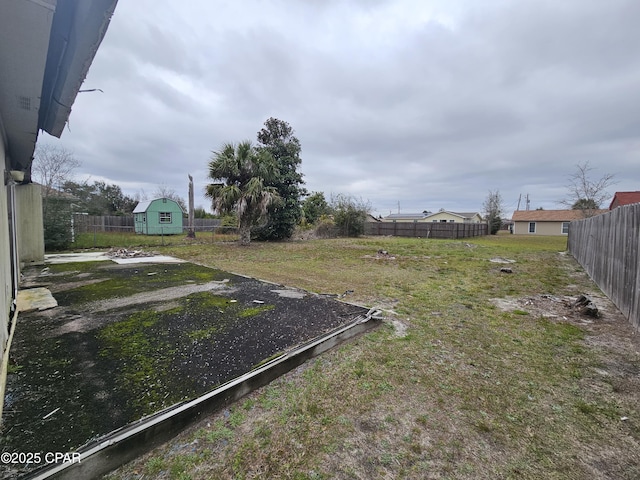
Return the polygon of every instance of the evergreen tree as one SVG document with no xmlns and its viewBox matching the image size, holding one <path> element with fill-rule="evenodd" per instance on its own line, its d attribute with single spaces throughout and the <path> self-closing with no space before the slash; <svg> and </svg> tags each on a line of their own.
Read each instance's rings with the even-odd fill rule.
<svg viewBox="0 0 640 480">
<path fill-rule="evenodd" d="M 290 238 L 302 216 L 301 197 L 307 193 L 303 186 L 303 175 L 297 170 L 302 161 L 300 157 L 301 147 L 300 142 L 294 134 L 294 129 L 286 122 L 272 117 L 265 121 L 264 127 L 257 133 L 258 143 L 257 150 L 268 152 L 275 161 L 278 175 L 264 185 L 276 188 L 281 201 L 270 206 L 268 213 L 268 221 L 265 225 L 252 229 L 252 236 L 259 240 L 280 240 Z"/>
<path fill-rule="evenodd" d="M 315 192 L 302 201 L 302 209 L 305 220 L 307 224 L 315 224 L 322 215 L 328 215 L 331 210 L 322 192 Z"/>
</svg>

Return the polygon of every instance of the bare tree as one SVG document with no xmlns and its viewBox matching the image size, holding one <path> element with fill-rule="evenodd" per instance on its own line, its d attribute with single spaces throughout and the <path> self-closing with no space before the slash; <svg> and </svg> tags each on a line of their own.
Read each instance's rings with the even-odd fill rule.
<svg viewBox="0 0 640 480">
<path fill-rule="evenodd" d="M 43 186 L 43 198 L 45 202 L 53 191 L 57 189 L 61 189 L 62 185 L 70 179 L 74 170 L 80 166 L 81 162 L 74 157 L 72 152 L 68 151 L 64 147 L 47 144 L 39 144 L 36 148 L 32 170 L 36 181 Z"/>
<path fill-rule="evenodd" d="M 70 195 L 62 191 L 64 184 L 70 182 L 74 170 L 80 166 L 80 162 L 75 158 L 71 152 L 60 146 L 42 144 L 38 144 L 35 151 L 34 161 L 32 165 L 32 173 L 35 180 L 42 185 L 42 197 L 44 240 L 46 250 L 58 250 L 67 248 L 71 241 L 71 217 L 72 213 Z"/>
<path fill-rule="evenodd" d="M 168 198 L 177 202 L 183 210 L 185 212 L 187 212 L 187 207 L 184 199 L 177 194 L 174 189 L 171 188 L 164 184 L 158 185 L 156 189 L 153 193 L 153 198 Z"/>
<path fill-rule="evenodd" d="M 569 184 L 566 186 L 568 191 L 568 197 L 561 201 L 562 204 L 576 210 L 581 210 L 585 218 L 596 215 L 596 210 L 600 209 L 602 204 L 611 196 L 607 190 L 610 186 L 615 184 L 614 175 L 607 173 L 595 181 L 590 178 L 590 173 L 593 169 L 590 165 L 588 161 L 577 163 L 577 170 L 569 178 Z"/>
<path fill-rule="evenodd" d="M 502 222 L 502 217 L 504 210 L 502 198 L 499 190 L 494 191 L 489 191 L 489 193 L 483 204 L 483 208 L 487 222 L 489 226 L 490 234 L 495 235 L 500 230 Z"/>
</svg>

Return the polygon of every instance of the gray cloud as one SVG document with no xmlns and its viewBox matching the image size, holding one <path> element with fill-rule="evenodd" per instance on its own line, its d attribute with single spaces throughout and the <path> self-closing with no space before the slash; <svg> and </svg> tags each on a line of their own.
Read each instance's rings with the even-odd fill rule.
<svg viewBox="0 0 640 480">
<path fill-rule="evenodd" d="M 333 2 L 298 2 L 283 0 L 221 3 L 142 1 L 120 3 L 84 86 L 103 89 L 105 93 L 79 94 L 67 130 L 59 143 L 71 149 L 83 163 L 82 174 L 120 184 L 129 193 L 163 184 L 186 196 L 188 172 L 195 176 L 198 193 L 204 189 L 210 152 L 228 141 L 252 140 L 270 115 L 290 122 L 302 143 L 302 168 L 309 190 L 350 194 L 369 200 L 376 212 L 417 211 L 426 209 L 479 210 L 489 190 L 500 190 L 508 208 L 515 208 L 519 195 L 529 193 L 532 207 L 558 208 L 568 177 L 579 161 L 590 161 L 596 176 L 614 172 L 619 182 L 617 190 L 640 190 L 637 169 L 640 153 L 640 112 L 635 105 L 640 77 L 640 60 L 636 53 L 640 40 L 640 5 L 637 1 L 548 0 L 437 1 L 404 0 Z"/>
</svg>

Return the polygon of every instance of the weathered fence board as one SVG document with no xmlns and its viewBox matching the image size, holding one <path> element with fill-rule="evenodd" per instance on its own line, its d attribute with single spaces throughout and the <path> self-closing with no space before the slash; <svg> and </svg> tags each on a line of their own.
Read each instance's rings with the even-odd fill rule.
<svg viewBox="0 0 640 480">
<path fill-rule="evenodd" d="M 396 236 L 409 237 L 431 238 L 446 239 L 454 239 L 488 235 L 488 225 L 485 223 L 466 223 L 418 222 L 367 222 L 365 225 L 365 235 L 372 235 Z"/>
<path fill-rule="evenodd" d="M 74 227 L 75 233 L 100 232 L 134 232 L 134 219 L 132 215 L 116 216 L 97 216 L 78 214 L 73 214 Z M 221 219 L 202 218 L 198 218 L 193 220 L 197 231 L 209 231 L 214 228 L 220 227 L 221 223 Z M 185 233 L 188 226 L 188 219 L 183 217 L 183 226 Z"/>
<path fill-rule="evenodd" d="M 617 208 L 607 213 L 582 220 L 570 222 L 568 243 L 569 251 L 583 267 L 592 279 L 630 321 L 636 329 L 640 329 L 640 296 L 638 290 L 640 286 L 640 203 Z"/>
</svg>

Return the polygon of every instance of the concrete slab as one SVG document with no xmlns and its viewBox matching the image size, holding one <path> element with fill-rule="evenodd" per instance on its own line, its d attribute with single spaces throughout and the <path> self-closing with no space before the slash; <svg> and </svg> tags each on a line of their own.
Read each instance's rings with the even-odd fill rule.
<svg viewBox="0 0 640 480">
<path fill-rule="evenodd" d="M 184 260 L 179 259 L 174 257 L 161 255 L 154 255 L 156 256 L 138 257 L 124 258 L 120 258 L 116 257 L 111 259 L 118 264 L 136 264 L 143 263 L 166 264 L 181 263 L 185 263 Z"/>
<path fill-rule="evenodd" d="M 56 297 L 58 308 L 21 313 L 12 346 L 12 357 L 19 370 L 8 376 L 3 417 L 3 451 L 73 452 L 102 442 L 112 432 L 135 425 L 148 416 L 188 402 L 196 402 L 217 388 L 277 358 L 286 358 L 285 366 L 289 368 L 308 357 L 289 354 L 300 346 L 359 322 L 368 313 L 366 308 L 337 301 L 333 298 L 185 262 L 159 266 L 154 264 L 154 257 L 135 257 L 140 263 L 119 265 L 113 262 L 89 263 L 80 268 L 51 264 L 48 268 L 32 267 L 23 271 L 37 286 L 47 285 Z M 215 399 L 205 407 L 198 407 L 179 421 L 171 420 L 176 428 L 213 410 L 222 400 Z M 39 465 L 0 465 L 0 479 L 31 472 Z M 273 376 L 245 380 L 236 394 L 241 396 Z M 58 256 L 57 260 L 86 261 L 90 258 L 110 259 L 99 254 Z M 322 345 L 335 345 L 340 335 L 326 340 Z M 138 453 L 140 447 L 127 444 L 124 448 Z M 89 478 L 75 473 L 67 478 Z M 154 431 L 151 436 L 159 439 L 163 436 Z"/>
<path fill-rule="evenodd" d="M 111 260 L 105 252 L 90 252 L 86 253 L 53 254 L 45 255 L 45 264 L 57 264 L 77 262 L 104 261 Z"/>
<path fill-rule="evenodd" d="M 17 303 L 18 311 L 22 313 L 34 311 L 41 311 L 57 307 L 58 303 L 47 288 L 36 288 L 21 290 L 18 293 Z"/>
<path fill-rule="evenodd" d="M 151 263 L 163 264 L 184 263 L 184 261 L 174 257 L 162 255 L 157 255 L 133 257 L 112 257 L 106 252 L 85 252 L 81 253 L 55 254 L 45 255 L 45 264 L 58 264 L 78 262 L 107 261 L 112 261 L 118 264 L 128 264 Z"/>
</svg>

